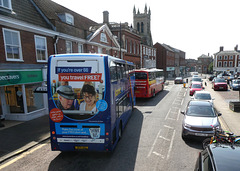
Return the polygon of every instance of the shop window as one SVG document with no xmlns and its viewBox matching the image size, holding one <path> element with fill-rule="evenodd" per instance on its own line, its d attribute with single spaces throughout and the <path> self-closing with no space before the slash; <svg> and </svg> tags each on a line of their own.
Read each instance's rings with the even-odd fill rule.
<svg viewBox="0 0 240 171">
<path fill-rule="evenodd" d="M 21 85 L 18 85 L 14 86 L 6 86 L 5 89 L 5 97 L 7 105 L 7 109 L 9 113 L 24 113 L 24 107 L 23 100 L 22 87 Z"/>
<path fill-rule="evenodd" d="M 6 56 L 6 60 L 9 61 L 17 61 L 22 60 L 22 51 L 20 39 L 20 32 L 18 31 L 7 29 L 3 28 L 4 40 L 5 50 Z"/>
<path fill-rule="evenodd" d="M 28 112 L 31 112 L 36 110 L 43 109 L 44 107 L 43 98 L 43 94 L 41 93 L 34 93 L 34 91 L 36 88 L 41 86 L 41 84 L 28 84 L 26 85 L 25 86 L 26 97 L 27 105 Z"/>
<path fill-rule="evenodd" d="M 36 54 L 37 62 L 47 62 L 47 45 L 46 38 L 41 36 L 36 36 L 35 34 L 35 40 Z"/>
<path fill-rule="evenodd" d="M 79 43 L 78 44 L 78 53 L 83 53 L 83 45 Z"/>
</svg>

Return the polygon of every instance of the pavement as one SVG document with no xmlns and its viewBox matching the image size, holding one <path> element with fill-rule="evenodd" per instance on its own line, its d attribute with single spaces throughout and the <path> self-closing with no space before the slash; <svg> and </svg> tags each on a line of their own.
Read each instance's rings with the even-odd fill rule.
<svg viewBox="0 0 240 171">
<path fill-rule="evenodd" d="M 39 144 L 49 139 L 50 138 L 49 123 L 49 118 L 47 114 L 43 116 L 33 120 L 24 122 L 15 121 L 11 121 L 5 120 L 0 122 L 5 126 L 0 128 L 0 164 L 13 157 L 18 155 Z M 231 111 L 229 107 L 228 101 L 222 97 L 218 91 L 214 91 L 211 87 L 211 83 L 205 79 L 204 82 L 206 81 L 207 83 L 205 90 L 210 92 L 215 99 L 214 104 L 216 108 L 222 115 L 220 119 L 224 130 L 229 130 L 227 131 L 233 132 L 237 135 L 240 135 L 240 113 Z M 174 80 L 167 80 L 166 83 Z M 238 99 L 238 97 L 231 97 L 233 98 Z M 189 87 L 187 83 L 186 88 Z"/>
</svg>

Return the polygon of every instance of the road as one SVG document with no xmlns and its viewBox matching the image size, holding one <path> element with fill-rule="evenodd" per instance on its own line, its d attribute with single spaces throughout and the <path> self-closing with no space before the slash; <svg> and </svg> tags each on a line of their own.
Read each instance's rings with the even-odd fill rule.
<svg viewBox="0 0 240 171">
<path fill-rule="evenodd" d="M 113 153 L 78 152 L 52 152 L 50 149 L 50 142 L 47 141 L 32 149 L 14 158 L 0 166 L 0 170 L 4 171 L 15 170 L 21 171 L 32 170 L 48 170 L 52 171 L 57 170 L 72 170 L 87 170 L 110 171 L 115 170 L 134 171 L 155 171 L 163 170 L 166 171 L 193 171 L 198 154 L 201 150 L 201 143 L 195 140 L 191 141 L 183 141 L 181 137 L 181 126 L 183 115 L 179 112 L 184 109 L 190 98 L 187 92 L 187 88 L 183 88 L 182 84 L 176 85 L 171 82 L 163 91 L 156 95 L 156 97 L 148 99 L 138 99 L 136 108 L 123 134 L 123 136 Z"/>
</svg>

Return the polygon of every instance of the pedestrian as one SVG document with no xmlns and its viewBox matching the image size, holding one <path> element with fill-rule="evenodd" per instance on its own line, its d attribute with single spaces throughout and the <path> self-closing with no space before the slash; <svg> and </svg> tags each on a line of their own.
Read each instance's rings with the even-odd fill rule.
<svg viewBox="0 0 240 171">
<path fill-rule="evenodd" d="M 205 82 L 205 86 L 207 86 L 207 82 Z"/>
</svg>

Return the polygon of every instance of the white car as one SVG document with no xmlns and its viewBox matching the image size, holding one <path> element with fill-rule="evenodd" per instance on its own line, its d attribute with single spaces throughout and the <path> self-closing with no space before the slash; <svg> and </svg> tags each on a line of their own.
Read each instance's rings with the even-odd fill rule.
<svg viewBox="0 0 240 171">
<path fill-rule="evenodd" d="M 210 92 L 206 91 L 195 91 L 195 92 L 192 97 L 191 99 L 194 100 L 208 101 L 209 102 L 213 105 L 213 102 L 214 98 L 212 98 Z"/>
</svg>

